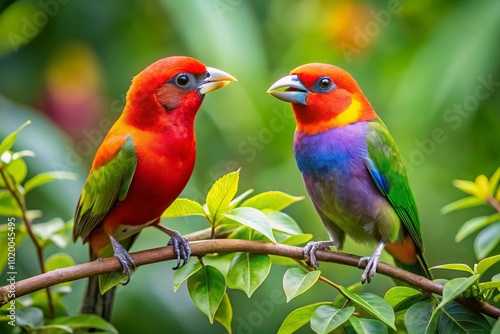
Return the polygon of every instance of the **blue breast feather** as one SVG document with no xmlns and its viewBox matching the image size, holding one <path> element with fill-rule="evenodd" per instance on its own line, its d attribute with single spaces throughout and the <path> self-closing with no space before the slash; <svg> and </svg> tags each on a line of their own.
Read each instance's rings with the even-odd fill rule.
<svg viewBox="0 0 500 334">
<path fill-rule="evenodd" d="M 366 169 L 366 162 L 368 158 L 368 150 L 366 142 L 366 134 L 368 130 L 368 122 L 359 122 L 344 127 L 336 128 L 314 135 L 307 135 L 298 131 L 295 136 L 294 147 L 295 156 L 298 167 L 302 173 L 319 175 L 328 173 L 333 170 L 343 174 L 350 174 L 357 169 Z"/>
</svg>

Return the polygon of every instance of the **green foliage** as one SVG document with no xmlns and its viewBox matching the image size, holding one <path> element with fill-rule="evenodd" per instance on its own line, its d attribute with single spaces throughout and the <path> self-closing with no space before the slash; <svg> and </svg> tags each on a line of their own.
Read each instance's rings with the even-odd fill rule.
<svg viewBox="0 0 500 334">
<path fill-rule="evenodd" d="M 473 297 L 480 301 L 487 301 L 495 297 L 495 293 L 500 289 L 500 283 L 498 280 L 498 274 L 491 277 L 491 280 L 480 282 L 487 270 L 500 261 L 500 255 L 496 255 L 482 260 L 475 264 L 473 269 L 465 264 L 446 264 L 433 267 L 429 269 L 443 269 L 455 271 L 464 272 L 471 274 L 468 278 L 457 278 L 450 281 L 445 284 L 445 289 L 443 295 L 443 301 L 447 295 L 446 302 L 463 293 L 467 297 Z M 458 294 L 453 292 L 455 289 L 458 290 Z M 452 296 L 448 297 L 450 293 Z"/>
<path fill-rule="evenodd" d="M 24 306 L 21 302 L 16 302 L 16 326 L 27 333 L 45 333 L 58 334 L 73 333 L 76 331 L 88 332 L 88 330 L 93 329 L 99 330 L 100 333 L 106 333 L 117 334 L 118 332 L 115 327 L 98 316 L 89 314 L 73 316 L 61 316 L 51 320 L 45 318 L 44 313 L 39 307 Z M 3 314 L 7 315 L 8 313 L 3 308 L 0 312 L 0 320 Z"/>
<path fill-rule="evenodd" d="M 203 313 L 207 315 L 211 323 L 213 323 L 214 317 L 225 294 L 226 282 L 224 275 L 215 267 L 210 265 L 204 265 L 202 268 L 189 277 L 187 283 L 189 294 L 194 303 Z"/>
<path fill-rule="evenodd" d="M 288 302 L 299 295 L 305 292 L 315 284 L 321 274 L 319 270 L 308 272 L 300 268 L 289 268 L 285 274 L 283 280 L 283 288 L 287 297 L 287 302 Z"/>
<path fill-rule="evenodd" d="M 268 254 L 263 254 L 237 253 L 232 261 L 227 274 L 227 284 L 232 289 L 238 289 L 244 291 L 247 295 L 250 298 L 253 293 L 263 282 L 269 274 L 271 267 L 271 260 Z"/>
<path fill-rule="evenodd" d="M 0 271 L 6 267 L 8 272 L 16 272 L 16 251 L 28 234 L 29 228 L 34 237 L 31 241 L 42 251 L 53 244 L 60 248 L 65 248 L 71 237 L 72 222 L 65 222 L 58 217 L 45 222 L 37 222 L 32 224 L 31 221 L 42 216 L 41 212 L 27 210 L 25 202 L 26 195 L 36 188 L 57 180 L 75 180 L 75 174 L 68 172 L 57 171 L 40 173 L 25 181 L 28 170 L 23 158 L 28 157 L 34 157 L 34 153 L 30 151 L 11 151 L 16 139 L 23 128 L 31 122 L 28 121 L 6 137 L 0 144 L 0 215 L 8 217 L 7 224 L 0 225 Z M 49 306 L 46 291 L 38 291 L 21 300 L 16 300 L 15 325 L 27 332 L 54 333 L 72 333 L 76 330 L 94 329 L 108 333 L 119 333 L 114 327 L 96 315 L 88 315 L 68 316 L 68 311 L 61 298 L 71 292 L 72 282 L 67 282 L 50 288 L 50 293 L 52 302 Z M 43 264 L 47 272 L 74 265 L 74 260 L 67 253 L 56 253 L 45 259 Z M 8 322 L 13 320 L 8 316 L 10 311 L 3 308 L 0 312 L 0 321 Z M 56 317 L 48 319 L 52 308 Z"/>
<path fill-rule="evenodd" d="M 163 213 L 162 218 L 169 218 L 189 216 L 202 216 L 206 219 L 214 234 L 225 231 L 230 231 L 229 238 L 277 242 L 279 240 L 287 240 L 294 245 L 302 244 L 310 240 L 310 235 L 303 234 L 295 220 L 281 210 L 302 199 L 277 191 L 271 191 L 258 194 L 244 201 L 245 197 L 252 193 L 251 189 L 235 198 L 238 187 L 239 175 L 239 170 L 225 175 L 215 182 L 208 193 L 205 205 L 185 198 L 179 198 Z M 175 272 L 173 281 L 175 292 L 187 280 L 189 294 L 194 303 L 209 318 L 210 324 L 215 319 L 231 332 L 232 309 L 230 300 L 226 293 L 226 285 L 231 289 L 242 290 L 249 298 L 264 281 L 270 272 L 273 261 L 269 255 L 263 254 L 237 253 L 234 257 L 220 256 L 211 256 L 207 259 L 215 265 L 208 265 L 192 261 Z M 319 273 L 310 273 L 319 277 Z"/>
<path fill-rule="evenodd" d="M 471 196 L 461 199 L 449 204 L 442 208 L 442 213 L 447 213 L 458 210 L 483 205 L 487 205 L 498 211 L 488 216 L 481 216 L 472 218 L 462 225 L 457 234 L 455 240 L 459 242 L 474 233 L 479 231 L 475 239 L 474 246 L 474 250 L 478 259 L 484 259 L 500 242 L 500 168 L 498 168 L 489 179 L 484 175 L 480 175 L 476 177 L 475 181 L 461 180 L 454 180 L 453 185 Z"/>
<path fill-rule="evenodd" d="M 474 333 L 489 333 L 492 327 L 484 317 L 473 312 L 464 306 L 455 301 L 448 303 L 440 309 L 438 311 L 435 304 L 432 300 L 425 300 L 417 303 L 410 307 L 406 313 L 405 318 L 405 322 L 409 333 L 421 334 L 444 333 L 461 333 L 465 334 Z"/>
<path fill-rule="evenodd" d="M 351 306 L 342 309 L 338 309 L 332 306 L 326 305 L 322 305 L 317 308 L 311 317 L 311 328 L 314 332 L 323 334 L 325 333 L 329 333 L 343 324 L 348 321 L 351 316 L 354 312 L 355 308 Z"/>
<path fill-rule="evenodd" d="M 500 274 L 484 279 L 490 269 L 500 261 L 500 255 L 484 258 L 472 267 L 460 263 L 444 264 L 430 269 L 443 269 L 469 274 L 443 282 L 443 296 L 426 295 L 410 287 L 400 286 L 389 289 L 383 298 L 373 293 L 359 292 L 360 283 L 347 288 L 322 277 L 322 271 L 305 269 L 292 260 L 284 261 L 274 256 L 241 252 L 236 254 L 209 254 L 199 261 L 192 260 L 173 274 L 173 287 L 175 292 L 186 282 L 188 292 L 195 306 L 208 317 L 209 323 L 218 322 L 232 334 L 233 310 L 227 289 L 241 290 L 250 298 L 267 278 L 273 265 L 292 265 L 283 276 L 283 288 L 288 302 L 307 292 L 317 284 L 328 284 L 339 293 L 333 301 L 322 301 L 300 307 L 290 313 L 283 321 L 277 333 L 292 333 L 309 323 L 311 330 L 317 333 L 327 333 L 339 330 L 349 333 L 387 333 L 391 330 L 399 330 L 398 326 L 404 322 L 408 333 L 482 333 L 493 328 L 483 315 L 473 312 L 454 300 L 460 296 L 474 298 L 479 301 L 495 300 L 500 290 Z M 249 197 L 253 190 L 247 190 L 237 197 L 240 170 L 225 175 L 215 182 L 209 191 L 204 204 L 185 198 L 178 199 L 163 213 L 162 218 L 203 216 L 210 228 L 212 237 L 222 235 L 228 238 L 297 245 L 302 245 L 311 239 L 311 234 L 304 234 L 295 220 L 282 210 L 302 199 L 279 191 L 268 191 Z M 27 169 L 23 159 L 34 155 L 28 151 L 10 152 L 19 130 L 0 144 L 3 150 L 0 168 L 4 189 L 0 189 L 0 202 L 9 204 L 3 211 L 13 213 L 12 222 L 0 226 L 0 235 L 9 240 L 9 233 L 16 232 L 15 247 L 24 239 L 30 227 L 36 243 L 42 250 L 51 245 L 61 248 L 66 247 L 71 237 L 72 223 L 57 218 L 31 225 L 16 223 L 16 218 L 39 219 L 41 212 L 27 210 L 24 204 L 25 194 L 42 185 L 57 179 L 71 179 L 74 175 L 64 172 L 41 173 L 26 181 Z M 71 282 L 51 287 L 52 306 L 48 304 L 46 291 L 37 291 L 16 304 L 17 325 L 27 331 L 62 333 L 94 329 L 101 332 L 118 333 L 114 327 L 99 317 L 91 315 L 70 316 L 61 298 L 71 292 Z M 474 182 L 455 182 L 456 186 L 470 194 L 473 199 L 495 207 L 500 172 L 497 171 L 489 180 L 482 176 Z M 478 237 L 485 256 L 493 243 L 481 241 L 480 235 L 495 225 L 499 217 L 497 213 L 469 220 L 456 236 L 458 241 L 480 230 Z M 74 260 L 67 254 L 59 252 L 43 260 L 47 271 L 74 265 Z M 444 211 L 467 207 L 473 202 L 469 199 L 469 203 L 457 202 Z M 114 286 L 124 278 L 118 271 L 107 286 Z M 1 259 L 7 259 L 9 250 L 6 244 L 0 244 Z M 9 320 L 7 310 L 0 310 L 0 322 Z M 56 315 L 52 320 L 48 317 L 51 307 Z"/>
</svg>

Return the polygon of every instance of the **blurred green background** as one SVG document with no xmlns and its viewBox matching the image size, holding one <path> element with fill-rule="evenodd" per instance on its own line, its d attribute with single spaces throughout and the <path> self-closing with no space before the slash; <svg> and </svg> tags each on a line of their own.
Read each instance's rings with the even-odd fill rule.
<svg viewBox="0 0 500 334">
<path fill-rule="evenodd" d="M 70 170 L 80 175 L 77 182 L 63 181 L 42 187 L 28 197 L 28 208 L 43 210 L 42 222 L 54 217 L 71 218 L 94 153 L 110 125 L 119 115 L 132 77 L 156 59 L 173 55 L 185 55 L 197 58 L 209 66 L 223 69 L 238 78 L 238 82 L 207 96 L 196 120 L 198 148 L 196 169 L 182 196 L 202 201 L 210 185 L 220 176 L 241 167 L 240 193 L 249 188 L 256 191 L 281 190 L 297 196 L 306 194 L 292 154 L 294 123 L 290 106 L 264 93 L 271 84 L 297 66 L 308 62 L 325 62 L 338 65 L 351 73 L 391 131 L 405 160 L 421 217 L 426 256 L 430 265 L 456 262 L 475 263 L 471 237 L 458 244 L 453 240 L 457 230 L 466 219 L 488 211 L 481 208 L 442 216 L 439 208 L 464 195 L 450 185 L 453 178 L 472 179 L 478 174 L 491 175 L 500 164 L 500 2 L 493 0 L 477 1 L 338 1 L 194 0 L 120 1 L 23 0 L 0 2 L 0 139 L 29 119 L 33 121 L 19 136 L 15 149 L 29 149 L 36 152 L 37 158 L 26 158 L 31 175 L 50 170 Z M 191 302 L 185 286 L 173 293 L 171 263 L 160 263 L 140 268 L 127 288 L 119 287 L 112 321 L 121 333 L 194 332 L 223 333 L 225 329 L 217 323 L 210 325 L 206 317 Z M 269 278 L 249 300 L 242 291 L 229 291 L 234 313 L 233 333 L 276 332 L 286 315 L 299 306 L 318 301 L 333 300 L 335 291 L 321 282 L 310 292 L 286 304 L 281 281 L 286 268 L 274 265 Z M 287 210 L 307 233 L 313 233 L 317 241 L 328 237 L 310 202 L 306 199 Z M 37 275 L 38 268 L 31 243 L 27 238 L 17 253 L 19 278 Z M 351 285 L 359 280 L 359 269 L 323 263 L 321 269 L 327 277 L 343 285 Z M 167 241 L 160 232 L 145 230 L 132 250 L 163 246 Z M 167 221 L 168 225 L 186 233 L 207 227 L 203 220 L 190 218 Z M 74 290 L 65 300 L 70 314 L 77 314 L 85 281 L 73 283 Z M 383 294 L 393 282 L 380 275 L 364 290 Z M 79 242 L 66 249 L 80 263 L 87 261 L 87 248 Z M 362 255 L 372 254 L 373 246 L 363 247 L 348 241 L 344 251 Z M 46 256 L 58 250 L 52 245 Z M 439 276 L 449 277 L 447 272 L 438 272 Z"/>
</svg>

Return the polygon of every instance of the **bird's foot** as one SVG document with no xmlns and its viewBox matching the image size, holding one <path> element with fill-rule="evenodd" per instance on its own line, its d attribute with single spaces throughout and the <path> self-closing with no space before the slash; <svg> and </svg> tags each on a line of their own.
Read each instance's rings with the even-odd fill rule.
<svg viewBox="0 0 500 334">
<path fill-rule="evenodd" d="M 159 224 L 151 225 L 154 227 L 169 235 L 171 239 L 169 241 L 167 246 L 173 246 L 177 259 L 177 265 L 171 269 L 175 270 L 183 266 L 189 261 L 191 253 L 191 249 L 188 242 L 187 238 L 183 237 L 180 233 L 176 231 Z M 183 261 L 182 265 L 180 264 L 181 258 Z"/>
<path fill-rule="evenodd" d="M 363 264 L 367 263 L 364 272 L 361 277 L 361 283 L 363 284 L 366 282 L 370 283 L 371 282 L 371 278 L 375 275 L 377 266 L 380 258 L 376 258 L 372 257 L 363 257 L 359 260 L 358 265 L 358 267 L 361 268 Z"/>
<path fill-rule="evenodd" d="M 174 232 L 170 235 L 171 237 L 167 245 L 173 246 L 174 250 L 177 257 L 177 265 L 171 269 L 175 270 L 183 266 L 189 261 L 191 253 L 191 249 L 189 245 L 188 240 L 176 231 L 172 231 Z M 182 266 L 180 263 L 181 258 L 183 261 Z"/>
<path fill-rule="evenodd" d="M 380 261 L 381 253 L 385 246 L 385 242 L 381 241 L 374 252 L 371 257 L 362 257 L 358 263 L 358 267 L 361 268 L 363 264 L 366 264 L 365 269 L 361 277 L 361 283 L 363 284 L 366 282 L 371 283 L 371 278 L 375 275 L 377 268 L 378 264 Z"/>
<path fill-rule="evenodd" d="M 332 241 L 321 241 L 317 242 L 309 242 L 304 248 L 303 253 L 306 264 L 314 268 L 315 269 L 319 266 L 319 262 L 316 257 L 316 251 L 319 250 L 330 250 L 330 246 L 335 245 L 336 245 L 336 243 Z"/>
<path fill-rule="evenodd" d="M 123 268 L 123 273 L 127 275 L 127 277 L 123 283 L 122 281 L 122 285 L 127 285 L 130 280 L 132 272 L 136 269 L 136 265 L 131 256 L 119 242 L 113 237 L 109 236 L 112 246 L 114 252 L 114 256 L 118 259 Z"/>
</svg>

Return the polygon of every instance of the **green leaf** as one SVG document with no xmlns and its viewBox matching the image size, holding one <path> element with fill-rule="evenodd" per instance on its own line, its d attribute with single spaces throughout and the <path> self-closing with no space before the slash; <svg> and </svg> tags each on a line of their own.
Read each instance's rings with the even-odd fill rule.
<svg viewBox="0 0 500 334">
<path fill-rule="evenodd" d="M 26 193 L 40 186 L 56 180 L 76 180 L 77 176 L 75 173 L 64 171 L 55 171 L 51 172 L 40 173 L 29 180 L 24 184 L 24 188 Z"/>
<path fill-rule="evenodd" d="M 36 156 L 34 152 L 30 150 L 24 150 L 20 151 L 12 153 L 12 156 L 11 156 L 13 160 L 16 159 L 26 157 L 34 157 Z"/>
<path fill-rule="evenodd" d="M 498 319 L 495 323 L 492 330 L 490 334 L 500 334 L 500 319 Z"/>
<path fill-rule="evenodd" d="M 383 323 L 377 320 L 373 319 L 369 319 L 359 318 L 354 316 L 350 316 L 349 320 L 354 330 L 357 334 L 370 334 L 375 333 L 380 334 L 384 334 L 388 333 L 387 328 Z"/>
<path fill-rule="evenodd" d="M 227 284 L 230 288 L 244 291 L 247 295 L 250 298 L 254 291 L 262 284 L 269 273 L 271 268 L 271 262 L 270 257 L 266 254 L 237 253 L 231 263 L 227 276 Z"/>
<path fill-rule="evenodd" d="M 493 223 L 500 221 L 500 213 L 499 213 L 488 216 L 482 216 L 473 218 L 464 223 L 459 230 L 455 238 L 456 242 L 460 242 L 461 241 L 471 234 Z"/>
<path fill-rule="evenodd" d="M 216 181 L 212 187 L 209 191 L 207 195 L 206 202 L 212 221 L 216 222 L 220 215 L 227 211 L 230 203 L 237 191 L 239 179 L 239 170 L 226 174 Z"/>
<path fill-rule="evenodd" d="M 44 315 L 41 309 L 36 307 L 28 307 L 16 309 L 16 325 L 23 327 L 33 329 L 41 327 L 43 324 L 43 319 Z"/>
<path fill-rule="evenodd" d="M 195 215 L 206 216 L 206 213 L 201 204 L 192 200 L 185 198 L 177 198 L 164 212 L 161 217 L 164 218 L 169 218 L 187 216 Z"/>
<path fill-rule="evenodd" d="M 99 275 L 98 279 L 99 283 L 99 288 L 101 295 L 118 285 L 122 283 L 127 279 L 127 275 L 122 272 L 111 272 L 113 273 Z"/>
<path fill-rule="evenodd" d="M 102 318 L 96 315 L 92 314 L 84 314 L 80 315 L 67 317 L 58 317 L 49 323 L 54 324 L 59 324 L 67 326 L 74 330 L 81 329 L 93 329 L 101 331 L 108 333 L 118 334 L 118 330 L 111 324 L 107 322 Z"/>
<path fill-rule="evenodd" d="M 387 291 L 384 298 L 393 308 L 395 312 L 406 309 L 417 302 L 425 298 L 425 296 L 419 291 L 415 289 L 409 287 L 401 286 L 396 286 Z"/>
<path fill-rule="evenodd" d="M 309 322 L 313 314 L 317 308 L 323 305 L 332 305 L 328 302 L 320 302 L 318 303 L 312 304 L 298 308 L 290 313 L 285 319 L 278 330 L 278 334 L 286 334 L 293 333 L 303 326 Z"/>
<path fill-rule="evenodd" d="M 31 123 L 32 122 L 28 120 L 23 124 L 16 130 L 4 138 L 0 144 L 0 156 L 5 152 L 11 149 L 20 131 L 27 125 Z"/>
<path fill-rule="evenodd" d="M 246 191 L 232 200 L 229 205 L 229 208 L 233 208 L 237 206 L 242 200 L 254 191 L 253 189 L 250 189 Z"/>
<path fill-rule="evenodd" d="M 313 234 L 295 234 L 297 235 L 292 235 L 280 241 L 283 244 L 295 246 L 302 245 L 308 242 L 313 238 Z"/>
<path fill-rule="evenodd" d="M 496 256 L 489 257 L 482 260 L 477 264 L 476 268 L 476 272 L 480 275 L 484 274 L 489 268 L 495 264 L 500 261 L 500 255 L 494 255 Z"/>
<path fill-rule="evenodd" d="M 476 274 L 466 278 L 462 277 L 456 278 L 449 281 L 445 284 L 443 289 L 442 300 L 436 308 L 434 313 L 448 303 L 460 295 L 479 279 L 480 275 Z"/>
<path fill-rule="evenodd" d="M 439 269 L 444 269 L 458 271 L 462 271 L 467 272 L 471 274 L 474 274 L 474 272 L 468 265 L 460 263 L 455 263 L 451 264 L 445 264 L 431 267 L 430 270 Z"/>
<path fill-rule="evenodd" d="M 453 180 L 453 186 L 468 194 L 473 195 L 477 194 L 477 187 L 475 183 L 475 182 L 467 180 L 461 180 L 455 179 L 457 180 Z"/>
<path fill-rule="evenodd" d="M 500 280 L 493 280 L 491 281 L 483 282 L 479 283 L 480 292 L 481 291 L 483 291 L 487 289 L 494 289 L 496 288 L 500 290 Z"/>
<path fill-rule="evenodd" d="M 256 195 L 248 199 L 241 204 L 242 207 L 252 207 L 261 210 L 280 211 L 292 204 L 301 200 L 305 197 L 302 196 L 298 197 L 287 194 L 280 191 L 268 191 Z"/>
<path fill-rule="evenodd" d="M 415 304 L 408 309 L 405 315 L 405 323 L 408 333 L 415 334 L 433 334 L 437 332 L 437 318 L 432 318 L 433 310 L 433 305 L 431 301 L 427 300 L 426 301 L 422 301 Z"/>
<path fill-rule="evenodd" d="M 178 289 L 186 279 L 187 279 L 192 275 L 202 268 L 202 264 L 199 262 L 191 261 L 186 264 L 180 268 L 174 271 L 173 278 L 173 282 L 174 292 L 178 290 Z"/>
<path fill-rule="evenodd" d="M 490 186 L 490 193 L 493 194 L 499 183 L 500 179 L 500 166 L 494 173 L 489 180 Z"/>
<path fill-rule="evenodd" d="M 353 306 L 347 307 L 343 309 L 339 309 L 329 305 L 322 305 L 317 308 L 313 314 L 310 321 L 312 330 L 317 333 L 323 334 L 328 333 L 332 331 L 340 326 L 346 322 L 354 312 L 355 308 Z"/>
<path fill-rule="evenodd" d="M 500 223 L 495 223 L 485 228 L 479 232 L 474 242 L 474 250 L 478 259 L 482 259 L 486 257 L 496 246 L 500 241 Z"/>
<path fill-rule="evenodd" d="M 464 198 L 451 203 L 445 206 L 441 209 L 441 213 L 444 214 L 461 209 L 469 208 L 472 207 L 481 205 L 485 204 L 483 200 L 474 196 L 471 196 Z"/>
<path fill-rule="evenodd" d="M 45 268 L 47 272 L 50 271 L 62 268 L 73 266 L 75 263 L 73 259 L 69 254 L 65 253 L 55 253 L 50 256 L 45 262 Z M 61 283 L 56 286 L 71 286 L 71 282 L 64 282 L 66 283 Z"/>
<path fill-rule="evenodd" d="M 229 334 L 233 333 L 232 332 L 231 325 L 233 314 L 233 312 L 231 304 L 228 296 L 227 293 L 225 293 L 221 302 L 215 314 L 215 320 L 217 321 L 225 327 Z"/>
<path fill-rule="evenodd" d="M 8 183 L 9 183 L 11 187 L 17 188 L 17 185 L 19 185 L 23 182 L 26 177 L 27 173 L 27 168 L 26 164 L 23 159 L 19 158 L 17 159 L 13 159 L 7 166 L 2 169 L 8 179 Z M 8 188 L 5 183 L 3 178 L 0 176 L 0 187 Z M 8 153 L 7 151 L 4 155 Z"/>
<path fill-rule="evenodd" d="M 223 216 L 235 222 L 237 222 L 253 229 L 261 233 L 271 240 L 271 241 L 276 242 L 275 238 L 274 238 L 270 224 L 266 216 L 260 211 L 256 209 L 248 207 L 238 207 L 227 212 L 223 214 Z"/>
<path fill-rule="evenodd" d="M 390 327 L 396 330 L 394 322 L 395 322 L 395 315 L 393 310 L 390 304 L 386 301 L 380 297 L 371 293 L 367 293 L 357 294 L 353 292 L 342 286 L 340 286 L 341 293 L 349 299 L 355 304 L 364 309 L 375 317 L 383 322 Z"/>
<path fill-rule="evenodd" d="M 188 278 L 188 289 L 190 296 L 194 303 L 209 319 L 210 323 L 213 323 L 215 314 L 221 303 L 225 293 L 226 282 L 224 276 L 217 268 L 210 265 L 206 265 Z"/>
<path fill-rule="evenodd" d="M 273 230 L 282 232 L 293 235 L 302 233 L 301 229 L 294 219 L 288 215 L 282 212 L 268 211 L 264 212 L 270 223 Z"/>
<path fill-rule="evenodd" d="M 319 270 L 308 272 L 300 268 L 291 268 L 286 271 L 283 280 L 283 286 L 285 293 L 287 297 L 287 303 L 291 300 L 311 288 L 316 282 L 321 274 L 321 271 Z"/>
<path fill-rule="evenodd" d="M 479 313 L 472 312 L 471 310 L 457 302 L 453 301 L 443 307 L 442 312 L 439 318 L 438 327 L 438 333 L 469 334 L 475 334 L 490 333 L 492 327 L 488 321 Z"/>
<path fill-rule="evenodd" d="M 46 247 L 48 245 L 53 242 L 59 246 L 63 247 L 67 244 L 61 239 L 61 233 L 67 228 L 66 224 L 62 219 L 58 218 L 54 218 L 48 222 L 42 223 L 37 223 L 33 225 L 33 230 L 36 236 L 37 236 L 42 247 Z"/>
<path fill-rule="evenodd" d="M 346 297 L 342 294 L 338 294 L 334 300 L 332 304 L 332 306 L 339 308 L 342 308 L 348 301 Z M 354 292 L 358 290 L 363 286 L 361 282 L 359 281 L 353 284 L 346 288 L 350 291 L 354 291 Z"/>
<path fill-rule="evenodd" d="M 20 218 L 24 215 L 16 200 L 8 190 L 1 190 L 0 188 L 0 216 L 9 217 L 16 217 Z M 2 261 L 0 258 L 0 262 Z"/>
</svg>

